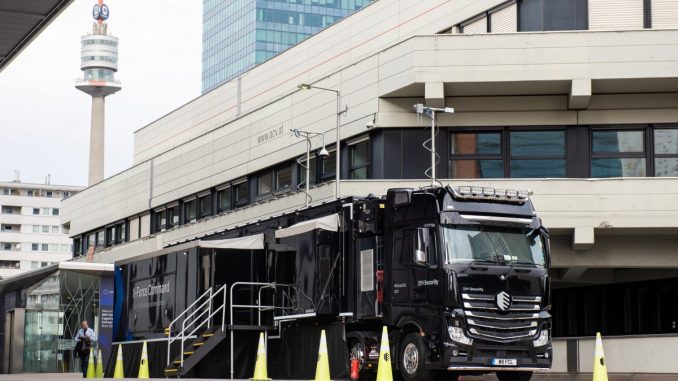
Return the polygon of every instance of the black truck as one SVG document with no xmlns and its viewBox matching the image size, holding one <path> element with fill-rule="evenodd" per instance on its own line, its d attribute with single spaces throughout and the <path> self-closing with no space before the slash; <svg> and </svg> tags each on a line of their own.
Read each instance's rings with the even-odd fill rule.
<svg viewBox="0 0 678 381">
<path fill-rule="evenodd" d="M 385 196 L 352 197 L 264 219 L 118 265 L 116 291 L 126 295 L 121 301 L 117 341 L 170 337 L 158 353 L 168 352 L 164 376 L 251 377 L 259 331 L 267 332 L 269 369 L 274 378 L 312 378 L 320 328 L 328 332 L 332 378 L 348 378 L 349 359 L 359 359 L 361 378 L 371 378 L 376 370 L 382 325 L 389 328 L 393 368 L 406 380 L 457 379 L 460 375 L 496 372 L 499 380 L 529 380 L 534 371 L 549 370 L 552 359 L 548 231 L 541 223 L 526 192 L 488 188 L 444 186 L 419 189 L 389 189 Z"/>
</svg>

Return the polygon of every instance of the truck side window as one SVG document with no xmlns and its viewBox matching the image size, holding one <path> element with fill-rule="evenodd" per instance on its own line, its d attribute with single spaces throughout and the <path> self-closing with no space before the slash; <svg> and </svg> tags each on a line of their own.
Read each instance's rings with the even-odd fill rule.
<svg viewBox="0 0 678 381">
<path fill-rule="evenodd" d="M 437 257 L 435 229 L 434 227 L 423 227 L 416 229 L 413 248 L 414 260 L 416 264 L 428 266 L 437 266 Z"/>
</svg>

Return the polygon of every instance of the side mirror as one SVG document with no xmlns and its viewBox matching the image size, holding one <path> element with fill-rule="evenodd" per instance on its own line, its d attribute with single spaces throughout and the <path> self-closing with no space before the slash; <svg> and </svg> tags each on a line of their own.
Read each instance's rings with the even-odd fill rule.
<svg viewBox="0 0 678 381">
<path fill-rule="evenodd" d="M 429 237 L 428 233 L 428 229 L 424 228 L 418 228 L 416 234 L 414 246 L 415 261 L 422 264 L 426 264 L 429 262 L 428 257 Z"/>
</svg>

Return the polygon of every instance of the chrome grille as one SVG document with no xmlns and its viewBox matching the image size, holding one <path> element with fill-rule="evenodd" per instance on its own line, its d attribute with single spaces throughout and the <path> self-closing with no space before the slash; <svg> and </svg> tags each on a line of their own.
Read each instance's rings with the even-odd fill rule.
<svg viewBox="0 0 678 381">
<path fill-rule="evenodd" d="M 505 342 L 530 339 L 538 334 L 541 297 L 537 296 L 512 296 L 512 302 L 507 311 L 500 311 L 495 302 L 496 295 L 476 294 L 466 294 L 462 294 L 465 317 L 468 329 L 472 336 L 496 341 Z"/>
</svg>

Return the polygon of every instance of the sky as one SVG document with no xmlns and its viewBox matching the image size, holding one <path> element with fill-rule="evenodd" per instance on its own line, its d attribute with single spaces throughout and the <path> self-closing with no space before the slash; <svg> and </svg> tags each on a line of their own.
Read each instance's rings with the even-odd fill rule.
<svg viewBox="0 0 678 381">
<path fill-rule="evenodd" d="M 76 0 L 48 26 L 23 52 L 0 73 L 0 181 L 14 180 L 14 171 L 19 169 L 22 182 L 44 183 L 47 174 L 51 174 L 51 184 L 87 186 L 89 152 L 88 148 L 91 114 L 91 97 L 74 88 L 76 78 L 82 78 L 80 67 L 80 37 L 91 31 L 93 21 L 91 13 L 95 0 Z M 122 90 L 106 98 L 105 171 L 106 178 L 131 167 L 133 159 L 133 132 L 168 113 L 200 95 L 201 57 L 202 1 L 105 0 L 109 8 L 108 31 L 119 38 L 119 65 L 116 77 L 122 84 Z"/>
</svg>

